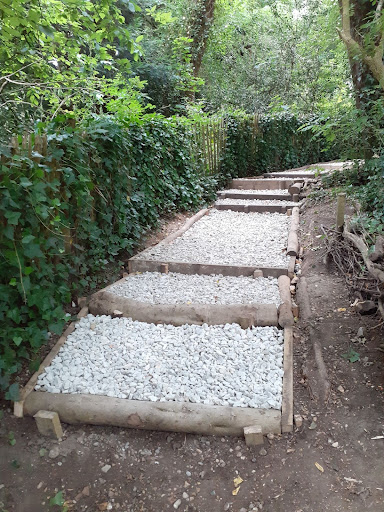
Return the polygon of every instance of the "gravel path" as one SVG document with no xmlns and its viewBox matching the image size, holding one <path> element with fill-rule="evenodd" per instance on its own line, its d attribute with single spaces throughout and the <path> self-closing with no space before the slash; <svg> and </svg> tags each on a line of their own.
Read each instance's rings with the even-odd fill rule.
<svg viewBox="0 0 384 512">
<path fill-rule="evenodd" d="M 186 304 L 190 303 L 197 304 L 276 304 L 277 306 L 281 303 L 277 279 L 271 278 L 264 278 L 240 277 L 216 275 L 188 275 L 176 273 L 167 273 L 148 272 L 140 274 L 133 274 L 126 278 L 125 281 L 109 288 L 111 293 L 139 301 L 154 304 Z"/>
<path fill-rule="evenodd" d="M 40 377 L 35 388 L 54 393 L 85 393 L 140 400 L 189 402 L 244 407 L 280 409 L 281 405 L 282 391 L 283 332 L 274 327 L 255 327 L 245 330 L 235 323 L 222 326 L 199 326 L 187 325 L 179 327 L 141 323 L 127 318 L 96 317 L 89 315 L 80 321 L 50 365 Z"/>
<path fill-rule="evenodd" d="M 271 196 L 278 194 L 290 195 L 288 191 L 288 189 L 274 189 L 276 190 L 268 189 L 264 190 L 248 189 L 228 189 L 217 192 L 220 193 L 229 193 L 248 194 L 252 193 L 257 194 L 264 194 L 273 195 Z"/>
<path fill-rule="evenodd" d="M 272 213 L 249 213 L 211 210 L 209 214 L 203 217 L 182 235 L 169 244 L 161 243 L 136 256 L 137 259 L 161 261 L 194 262 L 205 264 L 223 264 L 262 267 L 287 267 L 289 259 L 285 254 L 290 223 L 290 217 L 282 214 Z"/>
<path fill-rule="evenodd" d="M 250 205 L 260 205 L 293 206 L 299 206 L 301 203 L 290 201 L 286 201 L 273 199 L 269 200 L 249 199 L 238 199 L 227 198 L 221 199 L 216 200 L 216 204 L 224 204 L 245 205 L 243 206 Z"/>
</svg>

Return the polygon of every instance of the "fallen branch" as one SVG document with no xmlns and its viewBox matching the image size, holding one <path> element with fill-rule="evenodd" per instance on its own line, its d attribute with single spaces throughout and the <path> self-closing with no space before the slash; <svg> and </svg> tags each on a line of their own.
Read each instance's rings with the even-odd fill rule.
<svg viewBox="0 0 384 512">
<path fill-rule="evenodd" d="M 359 251 L 368 270 L 374 278 L 384 284 L 384 271 L 381 270 L 375 267 L 373 263 L 370 259 L 368 253 L 368 248 L 362 239 L 358 236 L 352 233 L 348 229 L 348 222 L 346 222 L 345 227 L 343 233 L 343 237 L 350 241 Z"/>
</svg>

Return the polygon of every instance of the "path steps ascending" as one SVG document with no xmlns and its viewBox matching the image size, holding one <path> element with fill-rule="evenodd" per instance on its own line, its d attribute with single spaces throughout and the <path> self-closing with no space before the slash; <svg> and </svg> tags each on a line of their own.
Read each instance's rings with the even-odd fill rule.
<svg viewBox="0 0 384 512">
<path fill-rule="evenodd" d="M 298 208 L 291 207 L 299 200 L 300 187 L 291 187 L 305 180 L 295 171 L 284 173 L 283 180 L 274 172 L 269 179 L 262 178 L 233 180 L 230 190 L 220 192 L 216 210 L 203 210 L 187 222 L 183 229 L 128 261 L 131 271 L 150 271 L 141 278 L 127 276 L 128 284 L 124 280 L 98 293 L 81 313 L 82 320 L 68 328 L 21 393 L 21 400 L 15 404 L 15 415 L 33 415 L 42 409 L 56 411 L 64 422 L 112 425 L 125 427 L 223 435 L 240 435 L 255 431 L 265 434 L 291 431 L 293 427 L 293 320 L 290 288 L 297 252 Z M 247 293 L 255 293 L 260 299 L 247 299 Z M 187 290 L 196 282 L 198 293 Z M 150 293 L 152 281 L 157 293 Z M 291 208 L 291 219 L 284 213 Z M 227 279 L 218 274 L 233 276 Z"/>
</svg>

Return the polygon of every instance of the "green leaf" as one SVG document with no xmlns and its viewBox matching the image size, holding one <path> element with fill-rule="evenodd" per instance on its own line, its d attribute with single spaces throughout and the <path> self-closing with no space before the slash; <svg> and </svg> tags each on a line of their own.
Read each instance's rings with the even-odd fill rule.
<svg viewBox="0 0 384 512">
<path fill-rule="evenodd" d="M 22 238 L 22 242 L 23 244 L 27 244 L 31 242 L 31 241 L 35 239 L 35 236 L 33 235 L 26 235 L 26 236 Z"/>
<path fill-rule="evenodd" d="M 20 180 L 20 185 L 23 187 L 28 187 L 33 185 L 33 183 L 25 177 L 21 177 Z"/>
<path fill-rule="evenodd" d="M 45 25 L 46 26 L 40 25 L 38 25 L 39 30 L 43 33 L 48 37 L 53 39 L 55 33 L 51 26 Z"/>
<path fill-rule="evenodd" d="M 24 250 L 24 254 L 26 257 L 31 259 L 36 258 L 43 258 L 44 256 L 40 248 L 40 244 L 31 244 L 26 246 Z"/>
<path fill-rule="evenodd" d="M 20 384 L 14 383 L 8 388 L 8 390 L 5 395 L 6 400 L 9 400 L 15 402 L 20 400 L 20 396 L 19 385 Z"/>
<path fill-rule="evenodd" d="M 21 466 L 21 464 L 15 459 L 11 461 L 11 466 L 15 469 L 19 469 Z"/>
<path fill-rule="evenodd" d="M 17 336 L 13 338 L 13 342 L 14 342 L 16 346 L 18 346 L 22 343 L 23 339 L 21 337 L 17 337 Z"/>
<path fill-rule="evenodd" d="M 65 502 L 64 498 L 63 497 L 63 491 L 59 491 L 55 496 L 51 498 L 49 504 L 52 506 L 58 505 L 59 506 L 63 506 Z"/>
<path fill-rule="evenodd" d="M 12 225 L 17 225 L 21 214 L 20 212 L 8 211 L 6 213 L 5 211 L 5 216 L 8 220 L 8 223 Z"/>
<path fill-rule="evenodd" d="M 351 348 L 347 353 L 343 354 L 342 353 L 342 357 L 348 360 L 352 363 L 356 362 L 360 360 L 360 356 L 358 352 L 357 352 Z"/>
</svg>

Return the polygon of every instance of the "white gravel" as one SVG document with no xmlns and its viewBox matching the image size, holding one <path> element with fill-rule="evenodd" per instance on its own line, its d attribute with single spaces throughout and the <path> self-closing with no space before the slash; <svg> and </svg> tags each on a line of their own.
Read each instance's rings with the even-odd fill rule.
<svg viewBox="0 0 384 512">
<path fill-rule="evenodd" d="M 240 199 L 226 198 L 224 199 L 220 199 L 216 200 L 216 204 L 222 204 L 245 205 L 243 206 L 252 205 L 260 205 L 264 206 L 266 205 L 271 206 L 269 205 L 278 206 L 299 206 L 298 202 L 278 200 L 274 199 L 269 200 L 247 199 Z"/>
<path fill-rule="evenodd" d="M 285 253 L 291 219 L 287 215 L 275 213 L 248 213 L 228 211 L 220 211 L 213 209 L 209 214 L 204 216 L 182 235 L 169 244 L 160 243 L 134 258 L 139 259 L 161 261 L 165 262 L 169 261 L 208 264 L 223 264 L 259 267 L 287 267 L 289 259 Z"/>
<path fill-rule="evenodd" d="M 124 281 L 109 288 L 109 292 L 135 300 L 152 304 L 262 304 L 276 304 L 277 306 L 281 303 L 277 279 L 271 277 L 265 278 L 240 277 L 216 275 L 188 275 L 176 273 L 168 273 L 146 272 L 142 273 L 129 275 Z"/>
<path fill-rule="evenodd" d="M 227 189 L 219 192 L 220 193 L 229 193 L 250 194 L 265 194 L 274 195 L 279 194 L 290 195 L 288 191 L 288 189 L 277 189 L 273 190 L 269 189 L 264 190 L 248 189 Z"/>
<path fill-rule="evenodd" d="M 35 389 L 55 393 L 82 393 L 140 400 L 187 402 L 244 407 L 277 409 L 281 408 L 283 367 L 283 332 L 274 327 L 254 327 L 243 331 L 238 324 L 228 324 L 224 326 L 199 326 L 187 325 L 179 327 L 141 323 L 127 318 L 96 317 L 89 315 L 80 321 L 48 368 L 40 375 Z"/>
</svg>

